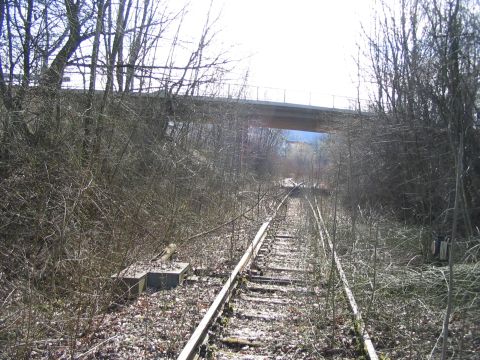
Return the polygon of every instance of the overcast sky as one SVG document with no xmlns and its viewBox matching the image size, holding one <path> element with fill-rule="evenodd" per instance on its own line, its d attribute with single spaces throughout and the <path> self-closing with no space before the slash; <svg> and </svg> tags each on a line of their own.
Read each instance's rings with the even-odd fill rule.
<svg viewBox="0 0 480 360">
<path fill-rule="evenodd" d="M 214 0 L 216 10 L 222 9 L 220 19 L 217 28 L 222 30 L 219 35 L 224 47 L 230 48 L 232 57 L 244 60 L 238 65 L 239 70 L 249 68 L 249 83 L 253 85 L 303 91 L 350 96 L 356 97 L 357 71 L 354 59 L 357 53 L 356 45 L 361 35 L 361 22 L 369 24 L 372 0 Z M 202 17 L 211 0 L 193 0 L 191 12 L 198 20 Z"/>
</svg>

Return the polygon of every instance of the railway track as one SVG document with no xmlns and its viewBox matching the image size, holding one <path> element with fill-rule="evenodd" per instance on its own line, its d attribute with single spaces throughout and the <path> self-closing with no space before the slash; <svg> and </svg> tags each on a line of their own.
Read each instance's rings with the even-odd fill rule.
<svg viewBox="0 0 480 360">
<path fill-rule="evenodd" d="M 180 354 L 177 360 L 202 359 L 216 359 L 220 360 L 235 359 L 251 360 L 272 359 L 316 359 L 311 346 L 306 346 L 304 339 L 312 304 L 318 295 L 313 290 L 313 263 L 310 248 L 298 228 L 298 214 L 303 211 L 300 198 L 289 198 L 287 206 L 287 196 L 277 208 L 277 212 L 284 205 L 283 219 L 271 219 L 263 224 L 251 245 L 212 304 L 207 313 Z M 316 213 L 315 215 L 317 226 L 321 224 Z"/>
<path fill-rule="evenodd" d="M 302 343 L 302 311 L 302 307 L 310 293 L 306 278 L 311 272 L 306 263 L 308 252 L 296 230 L 294 218 L 298 210 L 299 199 L 290 199 L 290 203 L 287 209 L 285 219 L 267 236 L 250 268 L 244 275 L 236 293 L 225 312 L 217 329 L 211 337 L 208 346 L 210 357 L 217 359 L 259 359 L 292 358 L 304 359 L 308 355 Z"/>
</svg>

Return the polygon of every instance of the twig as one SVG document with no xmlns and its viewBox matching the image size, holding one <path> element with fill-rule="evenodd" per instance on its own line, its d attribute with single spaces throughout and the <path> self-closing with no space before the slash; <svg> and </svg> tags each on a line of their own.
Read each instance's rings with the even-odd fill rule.
<svg viewBox="0 0 480 360">
<path fill-rule="evenodd" d="M 90 354 L 99 347 L 105 343 L 108 342 L 113 339 L 119 336 L 120 335 L 115 335 L 99 343 L 84 353 L 77 356 L 75 359 L 79 359 Z"/>
<path fill-rule="evenodd" d="M 429 360 L 431 360 L 440 340 L 442 338 L 443 332 L 440 332 L 440 334 L 437 339 L 435 344 L 430 353 L 428 357 Z"/>
<path fill-rule="evenodd" d="M 3 308 L 12 294 L 15 292 L 16 288 L 14 288 L 8 295 L 3 302 L 2 307 Z"/>
<path fill-rule="evenodd" d="M 200 233 L 194 235 L 186 239 L 186 241 L 189 241 L 208 234 L 213 232 L 221 228 L 230 224 L 254 209 L 257 205 L 261 202 L 268 192 L 267 190 L 260 198 L 259 201 L 245 211 L 240 214 L 232 219 L 228 220 L 228 221 L 217 226 L 213 228 Z"/>
</svg>

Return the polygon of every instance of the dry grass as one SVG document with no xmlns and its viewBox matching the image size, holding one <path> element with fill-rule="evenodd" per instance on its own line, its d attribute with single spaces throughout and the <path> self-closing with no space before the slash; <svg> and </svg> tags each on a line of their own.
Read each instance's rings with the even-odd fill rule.
<svg viewBox="0 0 480 360">
<path fill-rule="evenodd" d="M 370 333 L 378 351 L 391 358 L 404 358 L 429 359 L 438 357 L 443 320 L 447 302 L 448 282 L 448 266 L 431 258 L 427 245 L 431 239 L 431 232 L 428 228 L 402 224 L 377 215 L 373 218 L 362 216 L 358 219 L 354 238 L 352 231 L 351 220 L 347 213 L 342 212 L 337 227 L 339 234 L 339 246 L 346 272 Z M 470 256 L 467 262 L 465 257 L 457 259 L 457 264 L 454 268 L 454 294 L 455 304 L 451 322 L 449 356 L 460 359 L 471 359 L 478 352 L 480 344 L 478 340 L 480 317 L 479 277 L 480 273 L 479 263 Z"/>
</svg>

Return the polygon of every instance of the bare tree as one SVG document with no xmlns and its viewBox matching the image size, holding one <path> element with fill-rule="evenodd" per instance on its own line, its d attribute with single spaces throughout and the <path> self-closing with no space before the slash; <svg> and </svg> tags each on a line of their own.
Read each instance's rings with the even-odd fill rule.
<svg viewBox="0 0 480 360">
<path fill-rule="evenodd" d="M 373 109 L 375 117 L 347 130 L 334 149 L 347 155 L 349 161 L 341 166 L 340 184 L 345 188 L 345 202 L 351 213 L 353 225 L 356 205 L 367 209 L 381 208 L 392 213 L 405 224 L 417 224 L 439 233 L 448 240 L 450 252 L 449 266 L 448 299 L 440 306 L 447 308 L 443 323 L 443 341 L 442 358 L 446 358 L 449 349 L 456 345 L 449 341 L 448 324 L 459 300 L 455 295 L 458 282 L 454 282 L 454 263 L 458 263 L 464 254 L 460 251 L 459 242 L 472 246 L 475 226 L 479 226 L 479 211 L 480 143 L 478 133 L 478 107 L 480 90 L 478 80 L 480 73 L 480 38 L 479 34 L 480 14 L 478 2 L 454 0 L 403 0 L 396 2 L 381 2 L 376 15 L 376 21 L 367 37 L 370 75 L 376 86 L 375 103 Z M 422 246 L 423 260 L 431 261 L 428 246 Z"/>
<path fill-rule="evenodd" d="M 6 129 L 10 129 L 24 138 L 29 142 L 34 142 L 45 136 L 45 129 L 52 120 L 50 111 L 44 116 L 42 124 L 36 123 L 28 125 L 27 118 L 18 115 L 25 111 L 25 103 L 32 81 L 40 85 L 41 93 L 53 99 L 61 85 L 65 69 L 68 61 L 79 47 L 83 41 L 91 36 L 90 25 L 89 21 L 92 10 L 87 4 L 79 0 L 66 0 L 62 2 L 57 2 L 46 0 L 42 2 L 16 0 L 0 2 L 0 34 L 2 41 L 9 45 L 2 48 L 0 55 L 0 93 L 4 107 L 13 114 L 12 120 L 5 124 Z M 60 20 L 63 15 L 68 20 L 62 24 Z M 51 106 L 46 106 L 45 109 L 51 110 Z M 52 99 L 46 103 L 52 105 Z"/>
</svg>

